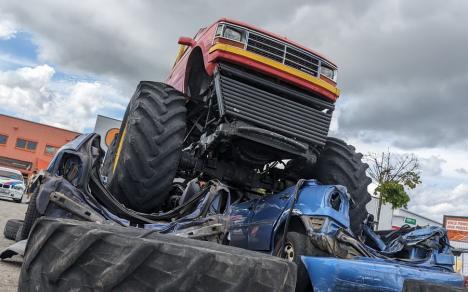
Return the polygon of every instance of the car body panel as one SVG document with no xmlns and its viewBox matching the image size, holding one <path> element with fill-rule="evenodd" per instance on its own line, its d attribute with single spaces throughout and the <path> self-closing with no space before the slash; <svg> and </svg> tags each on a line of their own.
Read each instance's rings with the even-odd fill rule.
<svg viewBox="0 0 468 292">
<path fill-rule="evenodd" d="M 242 233 L 235 230 L 235 240 L 232 245 L 238 244 L 238 242 L 248 242 L 248 248 L 252 250 L 273 252 L 275 235 L 279 228 L 286 218 L 294 196 L 294 187 L 290 187 L 279 193 L 266 196 L 248 204 L 242 203 L 244 205 L 254 209 L 248 212 L 243 208 L 238 208 L 236 204 L 233 205 L 230 216 L 234 218 L 242 218 Z M 316 180 L 310 180 L 305 183 L 299 194 L 298 200 L 293 210 L 294 216 L 315 216 L 335 219 L 326 221 L 334 223 L 327 227 L 335 230 L 340 227 L 349 230 L 349 216 L 347 211 L 349 208 L 349 200 L 343 187 L 331 185 L 320 185 Z M 331 194 L 339 192 L 342 199 L 340 210 L 336 210 L 330 206 L 329 201 Z"/>
<path fill-rule="evenodd" d="M 381 259 L 360 258 L 352 259 L 344 259 L 302 256 L 302 260 L 308 272 L 314 291 L 403 291 L 404 281 L 409 279 L 425 281 L 458 287 L 462 287 L 463 283 L 463 278 L 460 274 L 436 269 L 430 269 L 402 263 L 395 263 L 395 261 L 388 261 Z"/>
<path fill-rule="evenodd" d="M 231 205 L 231 210 L 229 214 L 231 224 L 229 228 L 229 239 L 230 245 L 239 247 L 244 248 L 248 248 L 249 234 L 251 226 L 250 222 L 253 215 L 253 211 L 257 202 L 256 200 L 249 201 L 235 204 Z"/>
</svg>

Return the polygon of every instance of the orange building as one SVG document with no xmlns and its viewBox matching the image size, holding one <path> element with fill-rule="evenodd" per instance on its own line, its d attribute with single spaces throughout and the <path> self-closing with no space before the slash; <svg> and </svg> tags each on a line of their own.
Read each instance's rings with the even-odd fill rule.
<svg viewBox="0 0 468 292">
<path fill-rule="evenodd" d="M 0 166 L 3 166 L 17 169 L 22 172 L 24 176 L 28 176 L 34 172 L 46 168 L 56 151 L 62 146 L 76 137 L 79 133 L 47 125 L 5 115 L 0 114 Z"/>
</svg>

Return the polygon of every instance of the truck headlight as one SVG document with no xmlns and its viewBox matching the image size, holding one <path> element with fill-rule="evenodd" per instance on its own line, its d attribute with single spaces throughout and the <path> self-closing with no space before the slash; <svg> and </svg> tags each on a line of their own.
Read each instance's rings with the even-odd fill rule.
<svg viewBox="0 0 468 292">
<path fill-rule="evenodd" d="M 242 40 L 242 34 L 241 32 L 230 27 L 226 27 L 224 31 L 223 36 L 224 37 L 231 40 L 239 42 L 243 41 Z"/>
<path fill-rule="evenodd" d="M 335 70 L 334 70 L 330 68 L 325 66 L 321 66 L 320 70 L 320 74 L 330 79 L 335 81 Z"/>
</svg>

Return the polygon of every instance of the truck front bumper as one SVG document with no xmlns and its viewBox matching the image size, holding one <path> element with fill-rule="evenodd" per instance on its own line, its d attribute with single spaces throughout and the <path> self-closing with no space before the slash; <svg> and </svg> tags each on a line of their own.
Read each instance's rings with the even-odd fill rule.
<svg viewBox="0 0 468 292">
<path fill-rule="evenodd" d="M 315 92 L 326 97 L 332 102 L 336 101 L 340 94 L 340 90 L 335 86 L 323 80 L 301 71 L 283 64 L 279 62 L 228 44 L 216 44 L 211 47 L 209 51 L 208 62 L 214 64 L 219 63 L 219 61 L 226 61 L 241 65 L 248 68 L 258 71 L 271 76 L 276 77 L 310 91 Z"/>
</svg>

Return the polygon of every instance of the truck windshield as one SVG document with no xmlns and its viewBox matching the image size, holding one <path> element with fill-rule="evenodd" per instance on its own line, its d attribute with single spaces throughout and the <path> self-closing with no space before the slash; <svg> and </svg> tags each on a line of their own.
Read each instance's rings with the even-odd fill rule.
<svg viewBox="0 0 468 292">
<path fill-rule="evenodd" d="M 0 177 L 8 178 L 18 180 L 23 181 L 23 177 L 20 174 L 4 170 L 0 170 Z"/>
</svg>

